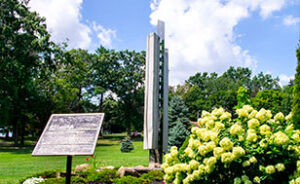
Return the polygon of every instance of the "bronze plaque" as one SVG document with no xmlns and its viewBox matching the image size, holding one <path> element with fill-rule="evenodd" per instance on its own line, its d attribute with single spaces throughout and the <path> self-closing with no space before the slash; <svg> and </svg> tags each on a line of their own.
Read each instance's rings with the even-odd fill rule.
<svg viewBox="0 0 300 184">
<path fill-rule="evenodd" d="M 33 151 L 32 156 L 45 156 L 68 155 L 72 156 L 75 155 L 93 155 L 98 138 L 104 115 L 104 113 L 84 113 L 80 114 L 52 114 L 40 138 Z"/>
</svg>

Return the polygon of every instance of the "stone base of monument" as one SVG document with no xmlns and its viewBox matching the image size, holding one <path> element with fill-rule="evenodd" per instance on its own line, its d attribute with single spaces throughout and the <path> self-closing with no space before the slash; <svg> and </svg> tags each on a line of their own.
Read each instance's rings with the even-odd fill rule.
<svg viewBox="0 0 300 184">
<path fill-rule="evenodd" d="M 129 175 L 138 177 L 143 174 L 146 173 L 147 173 L 152 170 L 161 170 L 161 168 L 153 167 L 135 166 L 137 167 L 120 167 L 118 171 L 118 176 L 120 177 L 127 176 Z"/>
</svg>

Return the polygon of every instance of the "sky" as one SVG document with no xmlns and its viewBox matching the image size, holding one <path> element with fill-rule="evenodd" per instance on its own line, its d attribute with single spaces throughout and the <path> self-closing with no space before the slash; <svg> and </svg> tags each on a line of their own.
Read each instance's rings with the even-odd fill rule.
<svg viewBox="0 0 300 184">
<path fill-rule="evenodd" d="M 295 75 L 297 60 L 295 52 L 300 42 L 300 0 L 31 0 L 29 4 L 32 10 L 37 12 L 46 18 L 47 28 L 52 36 L 52 40 L 58 43 L 67 41 L 70 48 L 79 48 L 86 49 L 92 52 L 101 45 L 110 49 L 121 50 L 126 49 L 140 51 L 146 49 L 146 37 L 152 32 L 156 32 L 157 19 L 165 22 L 166 29 L 165 38 L 166 46 L 169 50 L 169 81 L 171 85 L 181 84 L 191 76 L 198 72 L 216 72 L 221 74 L 231 66 L 238 67 L 248 67 L 252 70 L 254 75 L 260 72 L 268 73 L 275 77 L 279 77 L 282 85 L 287 84 Z"/>
</svg>

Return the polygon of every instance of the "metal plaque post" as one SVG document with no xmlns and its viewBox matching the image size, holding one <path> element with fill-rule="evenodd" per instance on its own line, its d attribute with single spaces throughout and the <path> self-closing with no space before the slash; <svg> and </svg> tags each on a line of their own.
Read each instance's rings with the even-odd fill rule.
<svg viewBox="0 0 300 184">
<path fill-rule="evenodd" d="M 71 184 L 71 176 L 72 162 L 72 156 L 67 156 L 67 160 L 66 171 L 66 182 L 64 183 L 68 184 Z"/>
</svg>

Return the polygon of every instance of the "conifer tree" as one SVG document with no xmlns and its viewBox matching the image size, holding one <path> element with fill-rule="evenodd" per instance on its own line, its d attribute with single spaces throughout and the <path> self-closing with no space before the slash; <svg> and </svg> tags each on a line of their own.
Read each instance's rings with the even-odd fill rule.
<svg viewBox="0 0 300 184">
<path fill-rule="evenodd" d="M 126 138 L 122 140 L 121 145 L 121 149 L 120 147 L 121 152 L 129 152 L 133 150 L 134 150 L 134 146 L 131 140 L 129 139 L 131 138 Z"/>
<path fill-rule="evenodd" d="M 292 111 L 293 117 L 293 121 L 296 128 L 300 128 L 300 44 L 297 49 L 296 54 L 298 62 L 298 65 L 296 70 L 295 81 L 294 81 L 295 83 L 293 93 L 293 106 Z"/>
<path fill-rule="evenodd" d="M 171 146 L 175 146 L 180 147 L 186 138 L 189 134 L 190 122 L 188 118 L 187 119 L 188 113 L 188 109 L 181 98 L 177 96 L 174 96 L 171 100 L 168 112 L 170 113 L 168 114 L 169 120 L 168 124 L 169 128 L 169 136 L 168 143 L 169 149 Z"/>
</svg>

